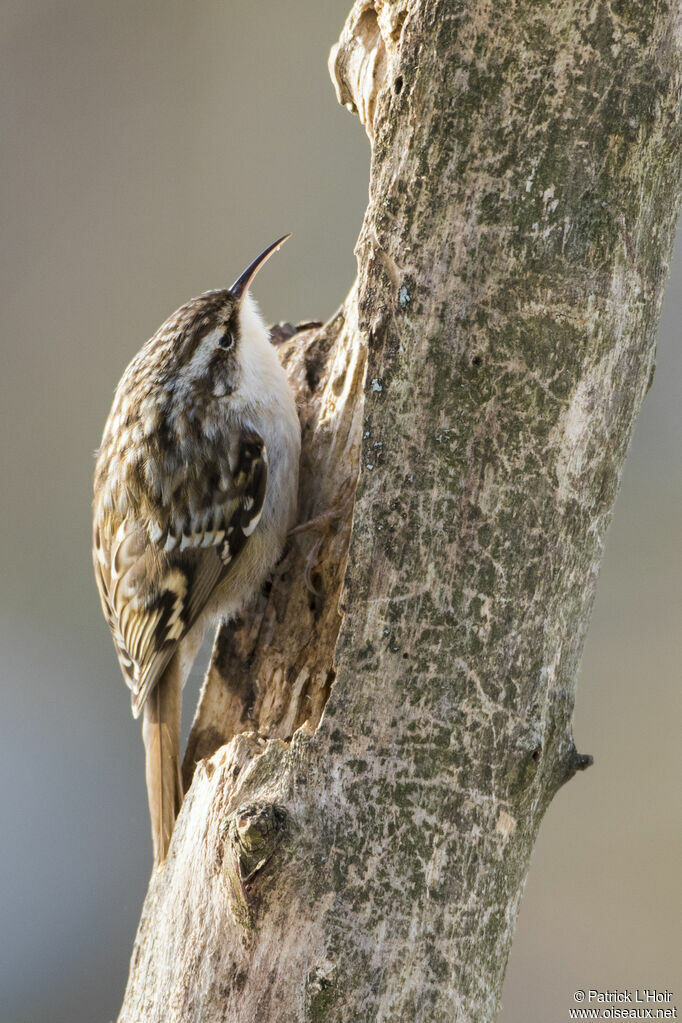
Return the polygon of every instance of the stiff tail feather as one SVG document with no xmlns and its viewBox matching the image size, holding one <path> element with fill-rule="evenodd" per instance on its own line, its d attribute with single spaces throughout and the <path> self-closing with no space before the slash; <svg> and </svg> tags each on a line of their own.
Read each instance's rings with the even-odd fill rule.
<svg viewBox="0 0 682 1023">
<path fill-rule="evenodd" d="M 176 817 L 179 812 L 183 796 L 180 756 L 180 721 L 182 686 L 179 658 L 176 652 L 145 702 L 142 730 L 146 756 L 146 779 L 151 825 L 155 865 L 160 866 L 165 861 Z"/>
</svg>

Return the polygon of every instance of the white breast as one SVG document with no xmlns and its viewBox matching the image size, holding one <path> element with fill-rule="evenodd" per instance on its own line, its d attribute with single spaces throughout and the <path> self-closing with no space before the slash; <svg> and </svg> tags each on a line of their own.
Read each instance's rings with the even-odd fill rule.
<svg viewBox="0 0 682 1023">
<path fill-rule="evenodd" d="M 259 523 L 227 579 L 218 589 L 206 612 L 214 616 L 229 618 L 238 613 L 255 594 L 280 557 L 288 530 L 295 524 L 298 498 L 298 472 L 300 453 L 300 429 L 295 400 L 285 372 L 269 339 L 266 327 L 253 299 L 247 294 L 242 304 L 241 333 L 238 349 L 242 372 L 239 389 L 230 399 L 230 421 L 237 437 L 243 428 L 255 430 L 265 442 L 268 461 L 268 482 L 263 510 Z"/>
</svg>

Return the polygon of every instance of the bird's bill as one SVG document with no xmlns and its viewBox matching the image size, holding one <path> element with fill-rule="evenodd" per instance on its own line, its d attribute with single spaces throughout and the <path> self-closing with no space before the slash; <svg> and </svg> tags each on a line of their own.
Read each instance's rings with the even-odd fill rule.
<svg viewBox="0 0 682 1023">
<path fill-rule="evenodd" d="M 251 282 L 259 270 L 269 258 L 287 239 L 291 237 L 290 233 L 281 237 L 266 248 L 256 257 L 236 280 L 229 290 L 236 298 L 241 299 L 246 292 Z"/>
</svg>

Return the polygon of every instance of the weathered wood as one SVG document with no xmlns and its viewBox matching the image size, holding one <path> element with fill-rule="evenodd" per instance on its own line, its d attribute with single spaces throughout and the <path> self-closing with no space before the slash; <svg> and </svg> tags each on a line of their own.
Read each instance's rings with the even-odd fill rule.
<svg viewBox="0 0 682 1023">
<path fill-rule="evenodd" d="M 606 533 L 633 424 L 654 369 L 654 337 L 680 198 L 681 6 L 656 0 L 522 0 L 501 4 L 478 0 L 358 0 L 329 61 L 341 102 L 358 112 L 373 143 L 370 198 L 358 247 L 358 281 L 341 311 L 326 327 L 283 342 L 283 355 L 300 398 L 304 431 L 301 519 L 329 514 L 327 528 L 295 536 L 271 588 L 247 621 L 219 636 L 192 733 L 184 771 L 191 782 L 163 871 L 153 876 L 141 919 L 120 1021 L 462 1021 L 484 1023 L 495 1017 L 518 906 L 539 822 L 558 787 L 590 761 L 576 753 L 570 728 L 576 677 Z M 351 535 L 349 503 L 361 465 Z"/>
</svg>

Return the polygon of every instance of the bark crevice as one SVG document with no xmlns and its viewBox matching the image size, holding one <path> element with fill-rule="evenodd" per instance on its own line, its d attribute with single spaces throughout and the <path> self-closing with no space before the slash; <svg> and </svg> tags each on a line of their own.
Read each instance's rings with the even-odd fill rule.
<svg viewBox="0 0 682 1023">
<path fill-rule="evenodd" d="M 182 775 L 188 788 L 197 762 L 210 756 L 233 737 L 243 733 L 289 741 L 299 727 L 313 732 L 319 724 L 335 677 L 334 652 L 341 621 L 340 597 L 352 525 L 354 497 L 359 468 L 365 357 L 363 351 L 352 347 L 353 332 L 344 306 L 326 325 L 295 330 L 276 330 L 280 354 L 297 395 L 302 428 L 302 444 L 299 521 L 272 580 L 253 608 L 247 610 L 238 622 L 219 629 L 186 750 Z"/>
</svg>

